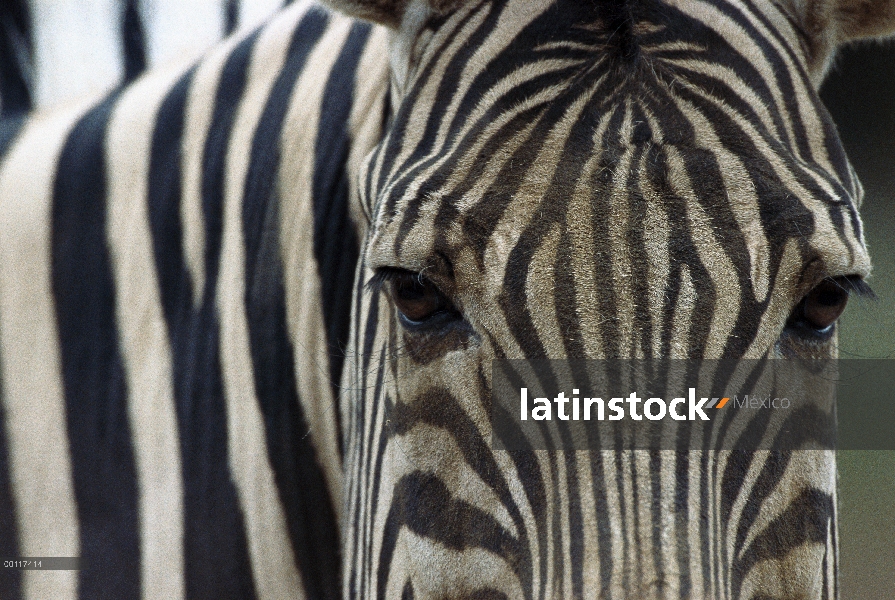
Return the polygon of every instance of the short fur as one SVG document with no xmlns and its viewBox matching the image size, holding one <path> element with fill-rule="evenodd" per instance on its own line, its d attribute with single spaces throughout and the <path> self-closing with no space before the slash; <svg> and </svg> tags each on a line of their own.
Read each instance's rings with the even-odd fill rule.
<svg viewBox="0 0 895 600">
<path fill-rule="evenodd" d="M 488 413 L 491 359 L 505 357 L 827 357 L 836 355 L 835 336 L 809 339 L 787 325 L 794 308 L 816 283 L 831 275 L 860 277 L 870 270 L 855 204 L 861 192 L 815 90 L 830 53 L 844 39 L 891 30 L 890 3 L 790 2 L 786 14 L 760 0 L 649 0 L 602 4 L 596 0 L 384 1 L 331 3 L 394 28 L 390 34 L 298 2 L 259 33 L 221 47 L 193 70 L 139 83 L 93 108 L 28 123 L 9 146 L 0 177 L 0 556 L 65 554 L 114 568 L 54 572 L 25 571 L 0 580 L 2 597 L 305 597 L 344 598 L 836 598 L 835 452 L 692 454 L 494 452 Z M 366 284 L 384 271 L 405 270 L 436 285 L 456 308 L 422 329 L 401 320 L 395 298 Z M 342 373 L 338 415 L 330 381 Z M 343 325 L 348 295 L 354 302 L 350 328 Z M 406 65 L 398 85 L 387 69 Z M 391 75 L 391 112 L 384 104 Z"/>
</svg>

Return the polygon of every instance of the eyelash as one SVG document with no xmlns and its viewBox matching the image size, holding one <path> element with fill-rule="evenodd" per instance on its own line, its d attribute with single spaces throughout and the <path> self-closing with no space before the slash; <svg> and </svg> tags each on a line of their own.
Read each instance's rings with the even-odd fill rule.
<svg viewBox="0 0 895 600">
<path fill-rule="evenodd" d="M 831 278 L 832 281 L 841 285 L 849 294 L 859 298 L 874 300 L 878 300 L 877 296 L 869 284 L 859 275 L 850 275 L 847 276 Z"/>
<path fill-rule="evenodd" d="M 393 267 L 381 267 L 376 269 L 374 275 L 364 284 L 364 288 L 367 292 L 374 293 L 380 292 L 387 282 L 393 281 L 398 276 L 410 273 L 411 274 L 416 274 L 411 271 Z M 418 272 L 417 276 L 422 278 L 422 274 Z"/>
</svg>

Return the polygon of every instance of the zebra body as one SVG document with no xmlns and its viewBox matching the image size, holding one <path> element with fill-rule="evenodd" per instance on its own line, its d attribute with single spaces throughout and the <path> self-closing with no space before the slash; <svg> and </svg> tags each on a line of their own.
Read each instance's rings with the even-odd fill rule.
<svg viewBox="0 0 895 600">
<path fill-rule="evenodd" d="M 259 32 L 229 41 L 193 69 L 158 72 L 104 102 L 29 121 L 12 141 L 0 179 L 3 200 L 2 355 L 7 488 L 13 496 L 3 496 L 4 556 L 77 556 L 102 567 L 78 572 L 24 572 L 11 589 L 33 598 L 217 597 L 335 597 L 337 593 L 341 475 L 331 368 L 335 371 L 351 297 L 334 293 L 351 285 L 359 233 L 353 231 L 347 185 L 360 157 L 378 140 L 386 78 L 384 32 L 304 4 L 287 11 Z"/>
<path fill-rule="evenodd" d="M 697 453 L 492 451 L 489 419 L 490 361 L 499 358 L 822 357 L 835 355 L 835 329 L 811 322 L 815 289 L 870 273 L 856 206 L 862 193 L 815 91 L 835 46 L 848 38 L 885 33 L 894 27 L 887 2 L 860 12 L 844 1 L 774 4 L 742 0 L 642 2 L 346 0 L 333 6 L 385 26 L 370 26 L 301 1 L 256 32 L 231 39 L 192 68 L 155 72 L 103 101 L 32 119 L 0 134 L 0 334 L 3 403 L 0 436 L 0 555 L 81 555 L 89 568 L 79 572 L 4 574 L 4 597 L 161 597 L 718 598 L 832 598 L 838 595 L 834 451 Z"/>
</svg>

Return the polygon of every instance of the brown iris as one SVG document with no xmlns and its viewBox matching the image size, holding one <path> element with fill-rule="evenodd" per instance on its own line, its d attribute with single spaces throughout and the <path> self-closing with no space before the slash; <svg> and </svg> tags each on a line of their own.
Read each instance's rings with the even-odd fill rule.
<svg viewBox="0 0 895 600">
<path fill-rule="evenodd" d="M 435 285 L 420 275 L 407 271 L 393 274 L 390 278 L 390 291 L 393 301 L 398 309 L 407 320 L 414 322 L 421 322 L 446 309 L 448 302 Z"/>
<path fill-rule="evenodd" d="M 819 330 L 825 330 L 834 324 L 843 312 L 846 306 L 849 295 L 848 290 L 839 282 L 829 279 L 822 282 L 810 291 L 801 304 L 801 315 L 808 325 Z"/>
</svg>

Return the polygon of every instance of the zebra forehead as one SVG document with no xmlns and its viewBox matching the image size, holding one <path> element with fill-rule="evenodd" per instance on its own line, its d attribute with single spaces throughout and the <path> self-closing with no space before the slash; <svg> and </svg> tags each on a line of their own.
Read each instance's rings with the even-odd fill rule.
<svg viewBox="0 0 895 600">
<path fill-rule="evenodd" d="M 442 23 L 422 52 L 412 81 L 398 106 L 393 128 L 372 160 L 377 178 L 367 178 L 365 194 L 374 215 L 373 253 L 392 263 L 404 252 L 420 257 L 444 246 L 473 246 L 480 258 L 501 221 L 522 222 L 534 215 L 562 223 L 585 207 L 609 215 L 634 202 L 658 203 L 683 217 L 690 199 L 716 215 L 713 225 L 744 230 L 746 249 L 766 244 L 758 229 L 773 243 L 796 237 L 811 247 L 813 235 L 840 241 L 823 251 L 850 257 L 836 264 L 864 263 L 861 230 L 855 206 L 860 192 L 833 125 L 801 64 L 801 54 L 788 41 L 791 31 L 784 18 L 779 24 L 764 13 L 758 18 L 736 2 L 711 4 L 644 1 L 599 4 L 577 2 L 527 3 L 508 1 L 469 4 Z M 423 267 L 423 258 L 403 259 Z"/>
<path fill-rule="evenodd" d="M 762 238 L 777 244 L 796 237 L 808 244 L 812 235 L 861 237 L 855 203 L 848 189 L 832 173 L 800 164 L 793 156 L 759 157 L 726 149 L 664 143 L 650 139 L 633 139 L 641 134 L 619 135 L 611 142 L 604 141 L 605 131 L 578 147 L 550 145 L 550 140 L 524 139 L 496 156 L 476 162 L 464 160 L 466 156 L 447 158 L 426 177 L 401 186 L 400 178 L 381 199 L 375 212 L 372 247 L 378 249 L 386 262 L 414 255 L 413 264 L 424 268 L 424 257 L 435 251 L 450 255 L 455 248 L 476 248 L 481 256 L 497 230 L 515 230 L 514 223 L 527 223 L 532 218 L 571 227 L 589 214 L 604 220 L 623 216 L 628 228 L 643 228 L 650 217 L 646 211 L 660 211 L 672 219 L 691 217 L 693 209 L 706 210 L 716 225 L 742 230 L 760 230 Z M 524 173 L 510 174 L 513 165 L 528 164 Z M 747 247 L 759 243 L 754 236 L 746 234 Z M 831 220 L 831 212 L 841 216 Z"/>
<path fill-rule="evenodd" d="M 570 146 L 587 146 L 578 142 L 604 126 L 604 137 L 591 142 L 596 146 L 653 141 L 700 147 L 725 147 L 740 154 L 759 156 L 782 151 L 834 174 L 854 195 L 856 188 L 832 123 L 817 96 L 792 32 L 784 18 L 779 25 L 763 15 L 761 32 L 735 3 L 683 3 L 680 7 L 649 0 L 608 4 L 624 7 L 624 19 L 599 3 L 565 2 L 507 2 L 472 3 L 435 27 L 437 32 L 420 45 L 405 41 L 396 45 L 421 53 L 408 59 L 413 71 L 396 103 L 395 136 L 398 142 L 384 145 L 383 159 L 392 165 L 424 160 L 436 153 L 470 161 L 495 150 L 495 144 L 566 127 Z M 492 144 L 487 148 L 469 142 L 486 139 Z"/>
<path fill-rule="evenodd" d="M 598 2 L 585 0 L 476 0 L 445 2 L 450 10 L 437 10 L 430 1 L 416 0 L 407 4 L 416 9 L 404 13 L 405 22 L 396 37 L 425 37 L 432 58 L 451 48 L 474 45 L 475 56 L 481 58 L 492 50 L 506 57 L 507 51 L 516 52 L 515 58 L 525 60 L 525 52 L 558 50 L 552 43 L 564 41 L 570 44 L 561 49 L 589 50 L 622 62 L 634 62 L 658 53 L 684 52 L 694 49 L 686 43 L 695 43 L 719 56 L 732 51 L 761 60 L 764 53 L 785 51 L 805 64 L 804 31 L 794 26 L 791 15 L 776 4 L 745 2 L 741 0 L 602 0 Z M 406 41 L 398 43 L 409 52 L 424 50 Z M 440 30 L 429 45 L 427 34 Z M 644 55 L 638 51 L 642 48 L 649 50 Z M 487 43 L 479 44 L 486 36 Z"/>
<path fill-rule="evenodd" d="M 513 215 L 524 221 L 535 214 L 562 224 L 585 210 L 629 209 L 633 204 L 652 203 L 673 215 L 684 216 L 686 202 L 695 201 L 741 227 L 763 227 L 767 236 L 781 240 L 812 235 L 819 229 L 861 238 L 856 202 L 860 189 L 843 155 L 832 161 L 829 150 L 839 146 L 832 128 L 826 146 L 803 151 L 772 136 L 759 121 L 714 118 L 712 124 L 701 110 L 714 107 L 711 100 L 689 111 L 676 95 L 643 103 L 624 93 L 606 103 L 583 92 L 559 97 L 535 112 L 512 107 L 494 120 L 516 124 L 505 130 L 491 122 L 472 125 L 463 135 L 446 136 L 439 145 L 421 144 L 403 156 L 385 156 L 381 186 L 368 190 L 374 203 L 374 244 L 407 246 L 423 252 L 438 240 L 430 234 L 435 224 L 442 243 L 479 247 L 480 252 L 499 222 Z M 842 213 L 836 220 L 825 215 L 830 211 Z M 387 155 L 388 142 L 381 151 Z"/>
</svg>

